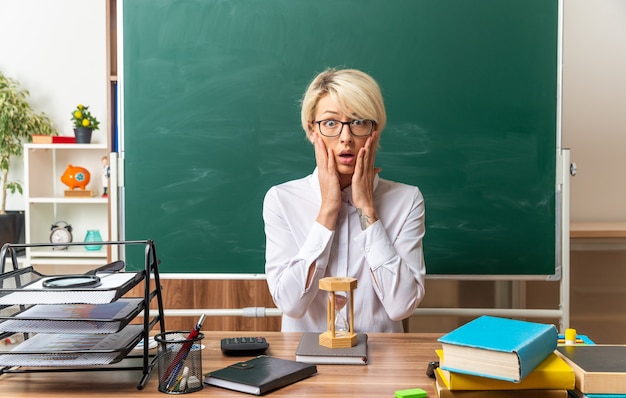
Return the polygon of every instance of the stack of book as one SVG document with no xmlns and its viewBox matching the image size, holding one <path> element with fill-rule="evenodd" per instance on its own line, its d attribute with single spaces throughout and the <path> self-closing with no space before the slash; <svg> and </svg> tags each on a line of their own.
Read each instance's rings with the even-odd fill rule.
<svg viewBox="0 0 626 398">
<path fill-rule="evenodd" d="M 556 352 L 563 360 L 571 366 L 575 375 L 575 388 L 571 393 L 578 398 L 626 398 L 626 345 L 611 345 L 593 344 L 591 345 L 580 345 L 558 346 Z"/>
<path fill-rule="evenodd" d="M 32 139 L 32 143 L 48 144 L 57 143 L 76 143 L 76 138 L 72 136 L 58 136 L 40 135 L 35 134 L 31 135 Z"/>
<path fill-rule="evenodd" d="M 558 335 L 555 325 L 537 323 L 490 316 L 481 316 L 441 337 L 442 350 L 437 350 L 441 365 L 435 371 L 436 384 L 435 389 L 439 398 L 467 397 L 532 397 L 536 398 L 555 397 L 568 398 L 568 390 L 574 389 L 575 383 L 574 371 L 555 351 Z"/>
</svg>

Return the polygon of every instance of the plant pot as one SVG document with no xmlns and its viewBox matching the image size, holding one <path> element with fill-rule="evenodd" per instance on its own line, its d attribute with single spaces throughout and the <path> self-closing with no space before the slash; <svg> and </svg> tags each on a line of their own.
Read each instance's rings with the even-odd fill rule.
<svg viewBox="0 0 626 398">
<path fill-rule="evenodd" d="M 24 243 L 24 237 L 25 217 L 23 211 L 7 211 L 7 214 L 0 215 L 0 247 L 6 243 L 19 244 Z M 19 254 L 25 250 L 23 248 L 15 251 Z"/>
<path fill-rule="evenodd" d="M 76 140 L 76 143 L 90 143 L 93 130 L 93 129 L 86 127 L 79 127 L 74 129 L 75 136 Z"/>
</svg>

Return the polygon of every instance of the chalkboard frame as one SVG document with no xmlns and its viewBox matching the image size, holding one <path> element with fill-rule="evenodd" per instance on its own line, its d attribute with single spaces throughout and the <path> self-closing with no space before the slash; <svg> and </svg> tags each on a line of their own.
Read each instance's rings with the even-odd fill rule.
<svg viewBox="0 0 626 398">
<path fill-rule="evenodd" d="M 521 0 L 481 0 L 473 3 L 480 17 L 501 19 L 496 23 L 499 29 L 521 19 L 521 23 L 535 32 L 545 30 L 550 37 L 549 51 L 551 59 L 541 65 L 545 69 L 525 63 L 524 67 L 537 67 L 537 73 L 551 75 L 544 83 L 549 87 L 533 87 L 541 104 L 523 105 L 528 98 L 517 98 L 497 105 L 496 113 L 508 110 L 508 130 L 503 130 L 497 122 L 491 122 L 489 113 L 495 110 L 472 109 L 471 95 L 476 95 L 477 88 L 482 87 L 490 93 L 498 92 L 498 87 L 484 87 L 483 82 L 460 87 L 457 92 L 452 84 L 439 96 L 410 96 L 408 93 L 416 87 L 406 84 L 406 80 L 397 77 L 406 77 L 411 65 L 398 65 L 398 71 L 379 73 L 385 65 L 381 61 L 360 62 L 334 57 L 327 51 L 318 63 L 311 62 L 310 68 L 294 69 L 293 74 L 287 78 L 279 77 L 285 84 L 276 90 L 285 104 L 283 109 L 275 112 L 263 103 L 271 101 L 265 96 L 256 104 L 258 107 L 254 112 L 247 112 L 255 122 L 251 126 L 240 123 L 234 118 L 224 121 L 225 130 L 237 132 L 239 137 L 250 138 L 246 136 L 249 132 L 258 148 L 267 148 L 270 143 L 278 150 L 290 151 L 295 162 L 281 169 L 279 162 L 273 163 L 271 157 L 254 158 L 256 146 L 246 146 L 236 159 L 247 156 L 262 162 L 264 176 L 270 175 L 247 203 L 254 203 L 254 211 L 259 215 L 252 228 L 256 230 L 254 242 L 240 242 L 235 230 L 229 230 L 230 236 L 219 236 L 220 230 L 208 224 L 201 215 L 189 219 L 177 219 L 175 215 L 169 217 L 168 212 L 174 213 L 186 205 L 204 201 L 202 196 L 212 192 L 189 186 L 187 180 L 199 177 L 183 167 L 182 176 L 169 171 L 173 166 L 166 163 L 165 170 L 157 168 L 157 173 L 147 172 L 145 169 L 154 169 L 158 163 L 168 159 L 166 152 L 156 152 L 150 160 L 140 156 L 151 156 L 150 146 L 157 142 L 166 147 L 172 157 L 185 158 L 185 153 L 175 149 L 176 140 L 184 139 L 184 128 L 198 129 L 194 121 L 201 124 L 221 116 L 217 112 L 204 112 L 196 108 L 175 119 L 187 123 L 184 125 L 150 125 L 150 118 L 157 117 L 164 108 L 133 104 L 133 94 L 151 85 L 155 88 L 142 94 L 154 100 L 145 104 L 153 105 L 156 100 L 168 99 L 162 94 L 168 90 L 175 97 L 191 87 L 156 80 L 140 81 L 145 71 L 144 65 L 151 62 L 158 67 L 154 70 L 171 71 L 184 65 L 161 65 L 166 61 L 157 57 L 152 59 L 136 54 L 153 45 L 176 46 L 182 54 L 196 44 L 184 26 L 177 25 L 179 32 L 159 20 L 139 34 L 144 39 L 159 38 L 138 46 L 131 41 L 133 29 L 131 23 L 137 23 L 133 13 L 140 9 L 143 14 L 145 7 L 176 9 L 176 12 L 188 16 L 191 20 L 198 21 L 189 8 L 192 6 L 181 7 L 180 0 L 125 0 L 123 4 L 123 69 L 121 75 L 122 102 L 121 146 L 125 158 L 124 234 L 132 238 L 133 236 L 148 236 L 173 248 L 162 250 L 165 265 L 162 269 L 165 273 L 263 273 L 262 246 L 258 245 L 259 231 L 263 228 L 260 223 L 260 205 L 264 191 L 271 185 L 309 174 L 314 166 L 313 157 L 305 142 L 298 142 L 299 126 L 297 102 L 302 90 L 311 77 L 326 66 L 357 67 L 370 73 L 380 81 L 388 105 L 389 123 L 387 129 L 383 132 L 382 148 L 378 157 L 384 170 L 381 177 L 413 183 L 421 188 L 427 201 L 427 234 L 424 242 L 428 277 L 465 277 L 474 279 L 560 279 L 562 234 L 560 219 L 563 210 L 557 186 L 558 157 L 561 139 L 558 118 L 560 115 L 559 71 L 560 47 L 558 1 L 537 0 L 531 2 Z M 465 234 L 455 238 L 455 264 L 467 261 L 467 248 L 477 242 L 472 237 L 478 230 L 472 230 L 472 220 L 455 219 L 454 222 L 441 223 L 436 214 L 457 205 L 450 200 L 456 197 L 461 202 L 465 196 L 448 192 L 445 197 L 435 190 L 426 189 L 429 185 L 421 182 L 432 177 L 432 170 L 422 169 L 408 179 L 402 178 L 406 170 L 414 165 L 414 159 L 426 160 L 432 153 L 441 154 L 443 150 L 433 151 L 433 145 L 455 144 L 455 141 L 431 142 L 433 125 L 423 120 L 434 120 L 427 113 L 431 110 L 427 105 L 436 102 L 440 107 L 456 104 L 451 99 L 452 96 L 457 101 L 456 105 L 463 104 L 467 108 L 451 112 L 450 119 L 438 121 L 437 129 L 455 129 L 462 125 L 463 118 L 474 115 L 481 123 L 469 125 L 465 132 L 470 137 L 452 136 L 458 140 L 456 147 L 452 145 L 449 155 L 452 160 L 459 160 L 455 170 L 455 165 L 447 165 L 447 177 L 453 176 L 460 184 L 481 184 L 486 177 L 498 172 L 501 165 L 492 158 L 484 157 L 487 151 L 502 151 L 516 161 L 513 171 L 524 171 L 521 167 L 527 161 L 530 168 L 541 169 L 536 173 L 522 177 L 520 181 L 529 187 L 541 191 L 526 204 L 533 210 L 540 210 L 549 222 L 539 222 L 541 238 L 531 244 L 544 244 L 540 251 L 543 257 L 538 260 L 544 263 L 539 269 L 532 264 L 529 271 L 524 262 L 535 262 L 537 259 L 530 257 L 514 264 L 504 264 L 504 269 L 497 268 L 509 259 L 504 254 L 512 248 L 516 250 L 517 257 L 526 255 L 519 245 L 525 245 L 523 234 L 530 230 L 521 228 L 520 235 L 511 227 L 517 220 L 509 220 L 506 228 L 499 230 L 498 221 L 481 225 L 482 228 L 491 229 L 491 238 L 499 234 L 510 234 L 511 245 L 496 241 L 479 253 L 485 260 L 487 272 L 466 267 L 449 267 L 447 270 L 436 265 L 440 258 L 446 258 L 446 235 L 439 235 L 441 230 L 448 230 L 458 221 L 458 228 L 466 228 Z M 451 31 L 435 28 L 440 43 L 451 44 L 462 33 L 470 38 L 467 41 L 477 41 L 488 37 L 489 28 L 473 35 L 468 32 L 477 16 L 469 15 L 460 0 L 447 0 L 439 3 L 439 9 L 434 8 L 433 2 L 398 0 L 393 2 L 359 1 L 360 8 L 366 12 L 372 10 L 367 7 L 385 7 L 377 15 L 377 20 L 384 20 L 385 16 L 406 23 L 407 19 L 398 17 L 399 11 L 406 7 L 426 7 L 428 11 L 445 19 Z M 206 263 L 217 256 L 200 252 L 199 255 L 184 257 L 203 246 L 203 243 L 216 239 L 220 250 L 224 249 L 227 255 L 254 250 L 255 266 L 237 269 L 237 264 L 229 264 L 222 256 L 214 267 Z M 523 90 L 528 81 L 514 81 L 521 69 L 512 68 L 502 59 L 512 56 L 516 60 L 536 54 L 524 47 L 522 50 L 509 49 L 510 42 L 496 44 L 502 63 L 494 66 L 496 74 L 507 69 L 500 78 L 508 78 L 515 89 Z M 252 25 L 259 16 L 275 15 L 253 1 L 207 2 L 204 6 L 219 5 L 228 8 L 219 12 L 228 12 L 229 16 L 243 12 L 244 4 L 248 8 L 252 5 L 263 8 L 246 11 L 250 13 L 242 18 L 250 24 L 241 23 L 242 26 Z M 306 1 L 275 1 L 273 4 L 283 12 L 294 4 L 299 12 L 291 16 L 314 15 L 297 24 L 319 25 L 320 18 Z M 451 67 L 462 57 L 458 53 L 443 54 L 434 60 L 427 70 L 431 78 L 436 72 L 443 75 L 455 69 Z M 250 83 L 250 87 L 243 87 L 236 97 L 226 97 L 232 104 L 254 94 L 254 89 L 259 87 L 257 79 L 252 79 L 254 68 L 232 71 L 232 77 L 238 73 L 250 73 L 246 79 L 236 81 L 241 89 L 241 83 Z M 506 134 L 505 140 L 495 140 L 489 148 L 478 148 L 472 141 L 472 133 L 491 128 L 496 132 Z M 541 129 L 549 125 L 551 145 L 544 142 L 527 142 L 528 137 L 523 129 Z M 495 214 L 498 206 L 504 206 L 495 198 L 500 194 L 493 186 L 469 194 L 478 192 L 485 198 L 491 198 Z M 414 109 L 398 110 L 394 105 L 398 98 L 414 98 Z M 481 169 L 484 174 L 463 173 L 461 165 L 482 162 Z M 370 45 L 355 46 L 348 44 L 363 61 L 372 50 Z M 475 49 L 456 48 L 467 52 L 461 55 L 471 64 L 472 58 L 483 59 L 487 54 L 476 53 Z M 375 45 L 376 52 L 386 47 L 391 47 L 401 40 L 391 32 L 389 41 Z M 419 138 L 408 147 L 401 139 L 394 143 L 388 137 L 405 137 L 411 134 Z M 186 142 L 187 147 L 207 145 L 207 140 L 198 135 Z M 189 197 L 177 192 L 164 192 L 164 186 L 184 186 Z M 530 159 L 520 155 L 511 147 L 513 144 L 525 147 L 532 155 Z M 206 84 L 215 87 L 217 76 L 207 67 Z M 166 216 L 145 212 L 153 200 Z M 258 80 L 277 77 L 271 75 L 279 70 L 260 70 Z M 433 92 L 429 84 L 435 84 L 426 78 L 417 86 L 429 93 Z M 237 45 L 243 46 L 243 37 L 230 37 L 231 50 Z M 339 27 L 347 13 L 339 11 L 332 21 Z M 284 40 L 289 36 L 286 32 L 265 32 L 272 37 Z M 546 112 L 546 91 L 554 95 L 553 106 Z M 151 190 L 157 193 L 147 202 L 138 196 Z M 426 40 L 421 36 L 417 41 L 432 52 L 437 50 L 433 44 L 421 43 Z M 223 171 L 215 164 L 202 170 L 205 172 L 219 173 Z M 168 224 L 165 229 L 154 224 L 155 220 L 165 219 Z M 537 115 L 539 120 L 531 127 L 524 121 Z M 349 10 L 351 5 L 354 15 L 354 2 L 338 2 Z M 223 205 L 230 203 L 225 196 L 214 202 Z M 386 29 L 373 29 L 370 35 L 383 34 Z M 538 176 L 544 180 L 533 187 L 533 179 Z M 528 29 L 519 29 L 526 32 L 515 39 L 528 38 Z M 249 182 L 259 177 L 253 173 L 246 177 Z M 164 18 L 172 18 L 172 12 L 159 14 Z M 137 110 L 149 111 L 147 115 L 137 116 Z M 537 133 L 533 130 L 529 138 L 539 140 Z M 521 3 L 528 12 L 520 17 Z M 233 221 L 245 226 L 245 220 L 234 218 Z M 508 216 L 515 218 L 528 213 L 516 213 Z M 497 251 L 499 256 L 490 256 L 487 251 Z M 287 121 L 281 126 L 273 117 Z M 538 19 L 546 26 L 537 28 Z M 218 18 L 206 17 L 213 24 Z M 223 86 L 220 95 L 228 94 Z M 223 110 L 223 104 L 212 104 Z M 161 203 L 158 198 L 163 195 L 166 197 Z M 481 51 L 493 51 L 493 46 Z M 416 116 L 406 116 L 415 110 Z M 503 201 L 511 200 L 511 197 L 502 197 Z M 391 4 L 395 15 L 388 10 Z M 518 110 L 517 114 L 506 107 Z M 483 78 L 494 70 L 485 72 Z M 487 82 L 496 85 L 497 80 Z M 149 136 L 142 131 L 151 131 Z M 549 164 L 538 164 L 545 160 Z M 233 187 L 225 183 L 226 189 Z M 407 53 L 404 49 L 397 54 Z M 542 148 L 534 149 L 533 144 Z M 502 9 L 510 9 L 503 14 Z M 470 162 L 466 158 L 470 152 Z M 468 78 L 471 72 L 462 77 Z M 225 142 L 217 141 L 220 146 Z M 223 55 L 229 55 L 226 49 Z"/>
</svg>

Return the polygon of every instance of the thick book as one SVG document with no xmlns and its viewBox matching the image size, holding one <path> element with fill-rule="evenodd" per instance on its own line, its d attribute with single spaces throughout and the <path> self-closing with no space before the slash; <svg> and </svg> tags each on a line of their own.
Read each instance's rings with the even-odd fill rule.
<svg viewBox="0 0 626 398">
<path fill-rule="evenodd" d="M 32 135 L 32 143 L 76 143 L 76 138 L 72 136 L 60 136 L 40 135 Z"/>
<path fill-rule="evenodd" d="M 573 389 L 575 386 L 574 370 L 559 356 L 553 352 L 530 373 L 518 383 L 467 374 L 452 372 L 438 368 L 439 376 L 443 379 L 450 390 L 506 390 L 529 389 Z M 435 350 L 441 362 L 443 361 L 443 354 L 442 350 Z"/>
<path fill-rule="evenodd" d="M 367 354 L 367 343 L 368 337 L 366 333 L 357 334 L 357 344 L 349 348 L 336 348 L 332 349 L 319 344 L 319 333 L 303 333 L 296 350 L 296 361 L 300 362 L 316 364 L 346 364 L 365 365 L 368 363 Z"/>
<path fill-rule="evenodd" d="M 439 377 L 439 373 L 436 372 L 435 390 L 437 397 L 442 398 L 568 398 L 568 390 L 564 389 L 553 390 L 545 389 L 541 390 L 531 389 L 505 390 L 491 390 L 487 389 L 483 390 L 450 390 L 446 385 L 444 380 Z"/>
<path fill-rule="evenodd" d="M 261 395 L 297 382 L 318 373 L 315 365 L 302 363 L 295 361 L 262 355 L 257 357 L 243 362 L 239 362 L 218 370 L 206 373 L 203 380 L 207 384 L 232 390 L 255 395 Z"/>
<path fill-rule="evenodd" d="M 552 353 L 557 346 L 557 330 L 554 325 L 483 315 L 463 325 L 440 338 L 444 356 L 441 366 L 444 370 L 515 382 L 519 382 L 529 374 L 544 360 Z"/>
<path fill-rule="evenodd" d="M 583 393 L 588 394 L 605 394 L 609 393 L 618 394 L 626 394 L 626 345 L 596 345 L 581 345 L 559 346 L 556 351 L 574 370 L 576 382 L 576 388 Z"/>
</svg>

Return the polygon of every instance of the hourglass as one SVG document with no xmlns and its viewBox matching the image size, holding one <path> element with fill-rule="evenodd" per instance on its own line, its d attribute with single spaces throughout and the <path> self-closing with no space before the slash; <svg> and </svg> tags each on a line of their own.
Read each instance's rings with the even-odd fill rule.
<svg viewBox="0 0 626 398">
<path fill-rule="evenodd" d="M 319 285 L 320 290 L 329 291 L 327 307 L 327 330 L 319 335 L 319 344 L 329 348 L 349 348 L 357 344 L 357 335 L 354 331 L 354 315 L 353 292 L 357 285 L 357 281 L 355 278 L 339 277 L 328 277 L 320 280 Z M 342 307 L 347 307 L 346 315 L 348 319 L 341 314 Z M 347 292 L 344 294 L 337 294 L 337 292 Z"/>
</svg>

